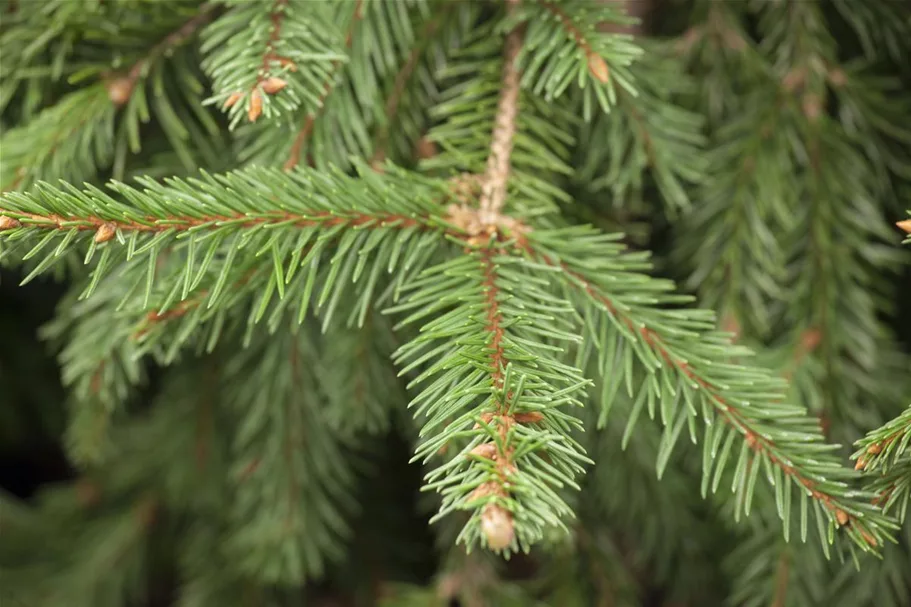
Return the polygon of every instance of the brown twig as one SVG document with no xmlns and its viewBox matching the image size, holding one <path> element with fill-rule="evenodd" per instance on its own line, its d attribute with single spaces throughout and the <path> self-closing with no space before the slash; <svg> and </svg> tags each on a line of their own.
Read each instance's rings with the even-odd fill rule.
<svg viewBox="0 0 911 607">
<path fill-rule="evenodd" d="M 272 27 L 267 45 L 263 55 L 261 67 L 254 88 L 269 76 L 270 62 L 281 59 L 275 55 L 275 47 L 281 37 L 281 29 L 285 16 L 284 12 L 288 4 L 288 0 L 275 0 L 270 17 Z"/>
<path fill-rule="evenodd" d="M 496 224 L 505 202 L 510 168 L 510 162 L 516 129 L 520 87 L 519 82 L 520 78 L 516 63 L 516 59 L 521 49 L 524 33 L 518 29 L 509 33 L 506 40 L 502 76 L 502 85 L 492 135 L 491 147 L 481 191 L 480 204 L 482 223 L 489 225 Z M 515 0 L 511 4 L 517 4 Z"/>
<path fill-rule="evenodd" d="M 775 592 L 772 603 L 772 607 L 785 607 L 788 587 L 790 566 L 789 565 L 789 552 L 785 548 L 779 557 L 775 580 Z"/>
<path fill-rule="evenodd" d="M 97 217 L 66 217 L 55 214 L 44 215 L 8 210 L 0 208 L 0 230 L 22 226 L 61 230 L 100 231 L 107 235 L 111 228 L 126 232 L 160 232 L 172 230 L 183 231 L 202 226 L 230 223 L 246 228 L 280 223 L 296 227 L 331 226 L 347 225 L 353 227 L 364 228 L 374 225 L 382 228 L 392 224 L 405 228 L 430 226 L 430 218 L 409 216 L 391 213 L 372 215 L 364 213 L 352 213 L 344 216 L 331 212 L 320 212 L 304 215 L 297 215 L 286 212 L 272 212 L 252 217 L 246 214 L 193 216 L 146 217 L 141 220 L 108 220 Z M 16 222 L 18 226 L 8 220 Z"/>
</svg>

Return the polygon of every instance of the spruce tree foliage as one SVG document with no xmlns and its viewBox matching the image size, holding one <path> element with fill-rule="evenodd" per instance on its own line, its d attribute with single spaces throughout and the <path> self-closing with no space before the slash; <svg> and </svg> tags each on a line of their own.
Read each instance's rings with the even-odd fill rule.
<svg viewBox="0 0 911 607">
<path fill-rule="evenodd" d="M 648 37 L 623 2 L 584 0 L 449 1 L 445 0 L 6 0 L 0 30 L 0 259 L 5 277 L 63 280 L 69 290 L 41 334 L 57 353 L 67 397 L 64 444 L 78 476 L 27 501 L 1 496 L 0 596 L 14 604 L 118 606 L 146 602 L 162 579 L 173 580 L 167 604 L 189 606 L 310 604 L 327 585 L 355 605 L 645 605 L 656 588 L 671 602 L 747 605 L 907 605 L 911 599 L 911 532 L 905 519 L 911 495 L 911 357 L 893 329 L 900 276 L 911 249 L 899 246 L 911 183 L 911 96 L 907 93 L 911 8 L 892 1 L 667 2 L 663 36 Z M 383 437 L 406 436 L 424 495 L 374 501 L 366 487 L 391 483 Z M 437 570 L 430 581 L 414 574 L 420 560 L 390 511 L 418 508 L 436 538 Z M 657 270 L 643 244 L 656 225 L 671 227 Z"/>
</svg>

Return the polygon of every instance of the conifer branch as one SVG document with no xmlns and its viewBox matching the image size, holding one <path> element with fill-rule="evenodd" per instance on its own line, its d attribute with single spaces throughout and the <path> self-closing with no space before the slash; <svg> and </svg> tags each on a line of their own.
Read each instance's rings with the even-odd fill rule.
<svg viewBox="0 0 911 607">
<path fill-rule="evenodd" d="M 393 213 L 370 214 L 357 212 L 342 215 L 333 211 L 328 211 L 303 214 L 278 211 L 269 211 L 262 213 L 237 213 L 229 215 L 171 215 L 164 217 L 147 216 L 128 219 L 108 219 L 98 216 L 68 216 L 51 213 L 44 214 L 7 210 L 0 207 L 0 229 L 9 230 L 23 227 L 47 230 L 75 231 L 93 231 L 96 244 L 112 240 L 118 232 L 128 234 L 133 232 L 146 233 L 181 232 L 204 228 L 217 229 L 227 225 L 242 229 L 273 226 L 285 226 L 298 228 L 317 227 L 331 228 L 336 227 L 361 228 L 395 226 L 405 229 L 430 226 L 430 217 L 411 217 Z"/>
<path fill-rule="evenodd" d="M 307 114 L 290 148 L 287 159 L 282 167 L 287 171 L 299 165 L 302 150 L 312 133 L 315 121 L 323 110 L 326 101 L 338 83 L 340 69 L 343 61 L 335 60 L 331 65 L 315 108 Z M 354 11 L 345 36 L 344 49 L 349 49 L 353 40 L 355 29 L 363 16 L 363 0 L 356 0 Z"/>
<path fill-rule="evenodd" d="M 867 472 L 872 472 L 879 470 L 886 472 L 902 458 L 911 452 L 911 406 L 900 415 L 879 428 L 872 431 L 865 437 L 857 443 L 859 449 L 852 457 L 857 460 L 856 467 Z"/>
<path fill-rule="evenodd" d="M 330 22 L 331 12 L 326 7 L 299 0 L 264 0 L 260 2 L 239 2 L 206 29 L 202 49 L 207 54 L 202 66 L 212 76 L 215 93 L 206 103 L 218 103 L 230 115 L 232 129 L 242 121 L 255 122 L 262 116 L 271 119 L 296 109 L 305 103 L 312 109 L 318 102 L 318 92 L 313 90 L 313 82 L 327 77 L 345 57 L 338 49 L 338 34 Z"/>
<path fill-rule="evenodd" d="M 270 16 L 271 26 L 269 37 L 262 55 L 262 63 L 254 87 L 259 85 L 271 75 L 270 71 L 272 62 L 277 61 L 281 64 L 290 66 L 290 61 L 288 58 L 276 55 L 276 44 L 282 37 L 282 26 L 284 21 L 289 0 L 274 0 Z"/>
<path fill-rule="evenodd" d="M 97 257 L 85 295 L 94 291 L 104 275 L 121 266 L 146 275 L 144 292 L 130 307 L 147 319 L 133 330 L 146 352 L 160 339 L 178 339 L 170 345 L 168 360 L 177 355 L 179 345 L 206 321 L 216 319 L 232 306 L 249 305 L 251 297 L 259 299 L 258 312 L 250 317 L 251 324 L 265 317 L 274 296 L 296 298 L 300 322 L 306 315 L 317 274 L 322 275 L 316 308 L 326 306 L 323 322 L 328 323 L 347 286 L 363 280 L 356 299 L 356 320 L 361 324 L 374 299 L 381 268 L 392 275 L 397 290 L 410 272 L 418 270 L 445 237 L 458 231 L 440 215 L 439 200 L 449 195 L 445 182 L 425 179 L 391 168 L 381 176 L 361 166 L 369 175 L 360 180 L 338 173 L 253 169 L 187 182 L 175 179 L 163 184 L 143 179 L 144 191 L 116 183 L 109 186 L 120 200 L 99 189 L 63 190 L 42 185 L 32 194 L 9 194 L 1 198 L 0 258 L 16 255 L 23 260 L 42 255 L 25 280 L 30 280 L 60 261 L 62 252 L 87 248 L 86 264 Z M 155 261 L 167 251 L 175 252 L 178 263 L 159 275 Z M 183 328 L 175 335 L 159 329 L 160 320 L 179 320 Z M 259 272 L 263 253 L 273 259 L 266 272 Z M 328 249 L 330 258 L 327 272 L 319 262 Z M 238 254 L 246 246 L 260 250 L 259 254 Z M 52 240 L 57 242 L 56 248 L 44 249 Z M 154 294 L 155 312 L 148 312 Z M 217 339 L 218 322 L 210 341 Z"/>
<path fill-rule="evenodd" d="M 241 354 L 230 358 L 222 393 L 229 411 L 236 417 L 232 441 L 229 505 L 232 533 L 228 542 L 229 553 L 244 573 L 282 584 L 300 584 L 308 578 L 322 576 L 328 561 L 339 559 L 349 528 L 341 514 L 352 509 L 353 503 L 349 494 L 353 487 L 354 476 L 343 440 L 329 426 L 320 406 L 314 367 L 304 360 L 304 353 L 312 348 L 306 331 L 287 331 L 273 336 L 260 333 Z M 277 553 L 282 567 L 271 566 Z"/>
<path fill-rule="evenodd" d="M 93 68 L 103 74 L 102 80 L 66 95 L 54 106 L 42 111 L 30 121 L 2 134 L 3 161 L 0 165 L 0 190 L 6 191 L 26 188 L 41 180 L 54 181 L 61 179 L 71 182 L 83 182 L 100 169 L 114 165 L 114 175 L 120 175 L 128 147 L 134 154 L 141 148 L 138 139 L 139 123 L 149 121 L 147 97 L 134 95 L 137 87 L 145 84 L 153 72 L 159 74 L 166 63 L 172 69 L 173 63 L 168 60 L 174 51 L 186 45 L 200 28 L 211 19 L 216 5 L 204 4 L 189 19 L 173 30 L 173 15 L 166 22 L 169 31 L 138 58 L 126 72 L 111 72 L 109 61 L 101 62 Z M 186 165 L 193 166 L 192 155 L 186 150 L 189 133 L 212 135 L 204 118 L 184 112 L 190 104 L 195 114 L 199 102 L 191 91 L 177 109 L 164 91 L 157 91 L 153 105 L 169 140 Z M 180 72 L 181 77 L 191 82 L 194 77 Z M 194 118 L 203 125 L 197 132 Z M 115 25 L 129 31 L 129 25 Z M 131 49 L 128 56 L 135 56 L 136 51 Z M 182 123 L 175 127 L 174 122 L 182 119 Z"/>
<path fill-rule="evenodd" d="M 681 354 L 684 341 L 672 347 L 666 338 L 677 331 L 672 327 L 680 322 L 671 311 L 650 318 L 645 310 L 618 300 L 594 279 L 588 268 L 592 263 L 574 256 L 571 250 L 587 246 L 582 242 L 564 245 L 560 254 L 556 254 L 557 236 L 535 231 L 520 245 L 531 260 L 544 265 L 563 276 L 568 287 L 584 295 L 604 311 L 646 365 L 656 369 L 665 365 L 677 373 L 684 381 L 682 385 L 697 390 L 704 403 L 717 411 L 722 421 L 743 438 L 747 448 L 755 454 L 752 477 L 757 474 L 760 460 L 778 469 L 779 478 L 790 479 L 821 507 L 830 522 L 846 528 L 862 549 L 874 549 L 882 545 L 885 518 L 862 502 L 858 502 L 844 483 L 832 483 L 832 476 L 847 477 L 847 472 L 833 459 L 808 461 L 800 449 L 816 424 L 808 424 L 803 411 L 777 404 L 783 396 L 778 385 L 766 374 L 756 375 L 751 381 L 750 394 L 738 395 L 741 383 L 729 376 L 722 380 L 713 379 L 713 369 L 720 369 L 718 363 L 696 355 Z M 768 411 L 756 417 L 755 402 L 748 408 L 742 403 L 761 398 L 765 408 L 782 408 L 776 415 L 782 419 L 790 416 L 801 423 L 800 438 L 783 427 L 773 430 Z M 742 456 L 737 483 L 743 483 L 748 469 L 746 459 Z M 588 254 L 603 258 L 616 255 L 616 248 L 598 252 L 591 250 Z M 813 441 L 823 442 L 817 429 Z M 762 398 L 752 394 L 757 388 L 763 393 Z M 775 482 L 776 493 L 782 488 Z"/>
<path fill-rule="evenodd" d="M 425 323 L 419 335 L 396 351 L 393 360 L 403 365 L 402 373 L 428 365 L 410 384 L 424 387 L 410 405 L 423 422 L 422 441 L 415 456 L 429 462 L 446 446 L 447 460 L 427 475 L 427 488 L 441 492 L 444 502 L 434 521 L 458 509 L 474 513 L 458 537 L 470 547 L 479 541 L 495 550 L 512 552 L 538 541 L 546 528 L 565 528 L 564 518 L 571 512 L 557 490 L 565 486 L 577 488 L 574 478 L 582 472 L 581 463 L 588 461 L 569 430 L 580 423 L 561 408 L 581 404 L 578 399 L 587 383 L 579 371 L 550 354 L 562 350 L 543 341 L 549 339 L 561 342 L 575 340 L 565 319 L 550 314 L 569 311 L 567 304 L 540 289 L 545 284 L 525 273 L 494 238 L 486 245 L 469 248 L 466 254 L 427 269 L 408 286 L 408 298 L 387 312 L 410 313 L 401 324 Z"/>
<path fill-rule="evenodd" d="M 513 26 L 523 22 L 527 27 L 528 43 L 518 58 L 522 72 L 521 86 L 550 102 L 560 97 L 571 87 L 581 92 L 582 118 L 589 122 L 597 105 L 606 114 L 616 100 L 617 85 L 635 93 L 628 67 L 642 51 L 628 43 L 628 36 L 619 32 L 620 27 L 636 23 L 636 19 L 625 15 L 623 9 L 608 2 L 590 2 L 583 0 L 571 0 L 559 3 L 545 2 L 526 3 L 507 23 Z"/>
<path fill-rule="evenodd" d="M 0 167 L 0 191 L 7 192 L 28 187 L 38 179 L 60 177 L 79 181 L 92 170 L 96 164 L 106 164 L 109 160 L 110 148 L 96 146 L 82 157 L 78 157 L 78 151 L 84 142 L 98 142 L 105 146 L 112 146 L 115 106 L 109 102 L 107 90 L 101 83 L 74 92 L 60 100 L 57 105 L 44 111 L 27 125 L 5 132 L 0 142 L 4 150 L 4 157 Z"/>
<path fill-rule="evenodd" d="M 558 6 L 552 2 L 547 1 L 540 3 L 559 20 L 563 27 L 581 49 L 588 64 L 588 69 L 592 76 L 602 83 L 607 83 L 610 77 L 610 71 L 608 66 L 604 59 L 594 50 L 585 36 L 576 26 L 568 15 Z"/>
</svg>

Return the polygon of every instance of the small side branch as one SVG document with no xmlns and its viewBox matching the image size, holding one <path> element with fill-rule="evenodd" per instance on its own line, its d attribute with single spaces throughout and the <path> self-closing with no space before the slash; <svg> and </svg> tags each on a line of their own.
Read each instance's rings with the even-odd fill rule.
<svg viewBox="0 0 911 607">
<path fill-rule="evenodd" d="M 855 469 L 871 472 L 878 469 L 887 473 L 911 447 L 911 407 L 908 407 L 903 413 L 880 428 L 870 433 L 857 444 L 861 449 L 852 456 L 857 459 Z"/>
<path fill-rule="evenodd" d="M 140 220 L 109 220 L 99 217 L 69 217 L 53 214 L 44 215 L 0 209 L 0 232 L 25 227 L 65 231 L 74 230 L 96 232 L 95 241 L 99 243 L 114 239 L 117 231 L 154 233 L 169 231 L 185 231 L 210 225 L 213 229 L 226 225 L 233 225 L 243 228 L 250 228 L 262 225 L 292 225 L 298 228 L 321 226 L 330 227 L 344 225 L 360 228 L 397 226 L 401 228 L 430 227 L 432 219 L 412 217 L 393 213 L 378 215 L 355 213 L 348 215 L 325 211 L 304 215 L 281 212 L 266 213 L 260 216 L 252 216 L 248 214 L 196 216 L 147 217 Z"/>
<path fill-rule="evenodd" d="M 545 8 L 559 19 L 564 29 L 574 40 L 583 53 L 587 62 L 589 71 L 596 79 L 602 83 L 607 83 L 609 79 L 609 69 L 605 61 L 592 47 L 588 40 L 571 19 L 561 8 L 552 2 L 543 2 L 542 4 Z"/>
</svg>

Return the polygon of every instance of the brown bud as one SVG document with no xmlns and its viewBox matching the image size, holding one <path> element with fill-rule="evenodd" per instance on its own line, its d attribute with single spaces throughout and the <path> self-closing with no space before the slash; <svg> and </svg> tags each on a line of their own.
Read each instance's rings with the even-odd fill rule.
<svg viewBox="0 0 911 607">
<path fill-rule="evenodd" d="M 421 137 L 416 143 L 416 154 L 419 159 L 428 159 L 437 155 L 438 151 L 436 144 L 433 141 L 426 137 Z"/>
<path fill-rule="evenodd" d="M 877 541 L 874 537 L 864 530 L 860 530 L 861 535 L 868 544 L 869 545 L 874 547 L 878 545 Z"/>
<path fill-rule="evenodd" d="M 841 509 L 837 509 L 835 513 L 836 519 L 838 521 L 839 525 L 843 526 L 847 524 L 850 520 L 849 515 Z"/>
<path fill-rule="evenodd" d="M 150 527 L 155 521 L 158 511 L 158 504 L 151 498 L 147 497 L 142 500 L 135 508 L 136 515 L 140 524 L 144 527 Z"/>
<path fill-rule="evenodd" d="M 677 49 L 682 53 L 688 53 L 703 35 L 701 29 L 696 27 L 692 27 L 683 33 L 683 34 L 676 42 Z"/>
<path fill-rule="evenodd" d="M 786 91 L 791 92 L 795 90 L 804 83 L 806 76 L 806 71 L 801 68 L 795 68 L 788 72 L 784 77 L 782 81 L 782 85 Z"/>
<path fill-rule="evenodd" d="M 722 33 L 722 40 L 726 47 L 732 50 L 740 51 L 746 48 L 747 44 L 744 38 L 731 30 L 727 30 Z"/>
<path fill-rule="evenodd" d="M 291 60 L 283 57 L 274 58 L 282 67 L 286 68 L 291 72 L 296 72 L 298 68 L 295 63 Z"/>
<path fill-rule="evenodd" d="M 802 106 L 803 113 L 810 122 L 816 122 L 822 113 L 823 109 L 822 101 L 818 95 L 812 94 L 808 94 L 803 97 Z"/>
<path fill-rule="evenodd" d="M 130 77 L 120 77 L 106 82 L 106 89 L 110 100 L 118 107 L 123 105 L 128 102 L 132 94 L 135 83 Z"/>
<path fill-rule="evenodd" d="M 866 450 L 868 454 L 872 455 L 876 455 L 882 452 L 883 448 L 882 443 L 873 443 Z"/>
<path fill-rule="evenodd" d="M 262 113 L 262 98 L 258 89 L 254 89 L 251 94 L 248 112 L 248 117 L 251 122 L 255 122 Z"/>
<path fill-rule="evenodd" d="M 844 71 L 838 68 L 831 70 L 827 73 L 828 81 L 835 87 L 840 87 L 844 86 L 847 82 L 847 77 Z"/>
<path fill-rule="evenodd" d="M 287 82 L 280 78 L 274 77 L 270 77 L 262 82 L 262 87 L 264 91 L 268 94 L 273 94 L 277 93 L 287 86 Z"/>
<path fill-rule="evenodd" d="M 89 507 L 97 504 L 101 496 L 101 491 L 98 485 L 92 481 L 87 479 L 83 479 L 76 482 L 74 486 L 77 501 L 84 507 Z"/>
<path fill-rule="evenodd" d="M 599 55 L 593 53 L 588 56 L 588 68 L 593 77 L 602 83 L 607 83 L 609 80 L 609 69 L 607 64 L 603 58 Z"/>
<path fill-rule="evenodd" d="M 862 456 L 860 457 L 859 457 L 855 464 L 855 470 L 862 470 L 866 465 L 866 459 Z"/>
<path fill-rule="evenodd" d="M 243 93 L 238 91 L 231 94 L 224 103 L 224 108 L 229 108 L 233 106 L 243 97 Z"/>
<path fill-rule="evenodd" d="M 480 457 L 493 460 L 497 453 L 497 446 L 493 443 L 484 443 L 477 446 L 470 451 L 470 455 L 474 455 Z"/>
<path fill-rule="evenodd" d="M 801 346 L 805 352 L 812 352 L 818 346 L 822 339 L 822 334 L 820 330 L 814 328 L 806 331 L 801 335 Z"/>
<path fill-rule="evenodd" d="M 17 220 L 8 216 L 0 215 L 0 230 L 8 230 L 20 227 L 21 223 Z"/>
<path fill-rule="evenodd" d="M 907 219 L 909 220 L 903 220 L 896 223 L 897 226 L 906 232 L 911 233 L 911 219 Z"/>
<path fill-rule="evenodd" d="M 103 223 L 98 228 L 94 237 L 94 241 L 97 243 L 101 243 L 109 241 L 114 238 L 116 231 L 114 224 L 110 223 Z"/>
<path fill-rule="evenodd" d="M 535 411 L 529 412 L 518 413 L 513 416 L 515 421 L 515 422 L 528 424 L 540 422 L 544 419 L 544 415 L 542 413 Z"/>
<path fill-rule="evenodd" d="M 458 573 L 451 572 L 442 577 L 439 582 L 437 588 L 437 594 L 439 598 L 448 600 L 456 596 L 461 586 L 463 581 Z"/>
<path fill-rule="evenodd" d="M 481 530 L 487 541 L 488 546 L 493 550 L 497 551 L 504 550 L 512 544 L 515 538 L 514 520 L 511 513 L 500 506 L 490 502 L 484 509 L 481 515 Z"/>
</svg>

